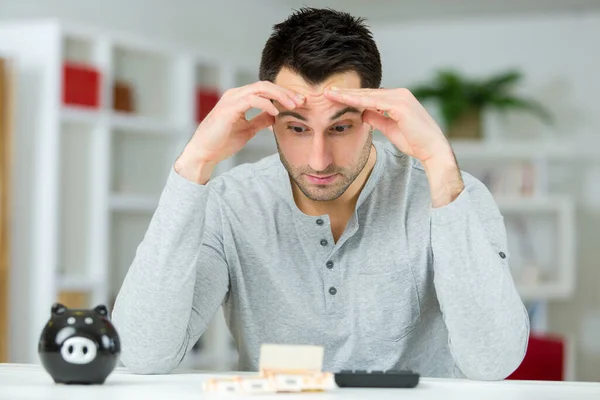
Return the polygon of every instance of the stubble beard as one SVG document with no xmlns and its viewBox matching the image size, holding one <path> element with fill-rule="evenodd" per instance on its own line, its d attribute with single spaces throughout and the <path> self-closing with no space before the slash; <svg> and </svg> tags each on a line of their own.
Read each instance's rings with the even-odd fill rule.
<svg viewBox="0 0 600 400">
<path fill-rule="evenodd" d="M 315 171 L 308 167 L 303 167 L 295 168 L 291 166 L 281 151 L 275 135 L 275 139 L 280 159 L 290 177 L 304 195 L 310 200 L 322 202 L 336 200 L 345 193 L 349 186 L 353 183 L 363 170 L 369 159 L 373 138 L 371 131 L 358 159 L 351 167 L 345 168 L 340 168 L 332 164 L 326 169 L 322 171 Z M 334 183 L 329 185 L 320 185 L 307 182 L 305 178 L 305 174 L 317 176 L 327 176 L 335 174 L 339 175 Z"/>
</svg>

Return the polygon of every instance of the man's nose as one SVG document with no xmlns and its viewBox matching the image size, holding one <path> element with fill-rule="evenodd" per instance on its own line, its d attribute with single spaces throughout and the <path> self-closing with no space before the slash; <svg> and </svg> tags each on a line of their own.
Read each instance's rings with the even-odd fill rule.
<svg viewBox="0 0 600 400">
<path fill-rule="evenodd" d="M 321 135 L 314 135 L 312 141 L 310 152 L 309 165 L 314 171 L 322 171 L 326 170 L 328 166 L 332 163 L 332 156 L 327 142 L 325 138 Z"/>
</svg>

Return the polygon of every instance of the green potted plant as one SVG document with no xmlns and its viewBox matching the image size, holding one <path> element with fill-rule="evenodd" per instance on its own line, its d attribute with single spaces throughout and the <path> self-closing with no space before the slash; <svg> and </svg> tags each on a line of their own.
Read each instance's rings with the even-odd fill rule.
<svg viewBox="0 0 600 400">
<path fill-rule="evenodd" d="M 457 71 L 450 69 L 438 70 L 432 83 L 422 84 L 410 89 L 414 96 L 421 102 L 434 100 L 438 102 L 444 123 L 444 132 L 449 139 L 479 139 L 483 138 L 482 117 L 483 109 L 493 109 L 504 112 L 510 110 L 519 110 L 533 113 L 547 123 L 553 122 L 549 112 L 535 100 L 518 96 L 511 93 L 518 82 L 522 80 L 523 76 L 517 69 L 497 74 L 487 79 L 479 80 L 468 78 Z"/>
</svg>

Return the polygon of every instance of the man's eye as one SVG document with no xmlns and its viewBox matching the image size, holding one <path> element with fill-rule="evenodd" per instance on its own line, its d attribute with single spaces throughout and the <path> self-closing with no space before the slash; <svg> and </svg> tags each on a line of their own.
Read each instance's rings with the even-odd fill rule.
<svg viewBox="0 0 600 400">
<path fill-rule="evenodd" d="M 338 125 L 331 128 L 337 133 L 343 133 L 349 131 L 352 127 L 352 125 Z"/>
<path fill-rule="evenodd" d="M 305 131 L 306 130 L 302 127 L 298 126 L 288 126 L 288 129 L 292 130 L 295 133 L 304 133 Z"/>
</svg>

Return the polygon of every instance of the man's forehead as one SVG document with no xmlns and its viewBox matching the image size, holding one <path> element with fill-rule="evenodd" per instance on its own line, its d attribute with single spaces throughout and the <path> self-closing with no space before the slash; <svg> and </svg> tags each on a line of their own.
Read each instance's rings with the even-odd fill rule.
<svg viewBox="0 0 600 400">
<path fill-rule="evenodd" d="M 278 85 L 301 94 L 309 98 L 318 99 L 324 96 L 324 91 L 333 86 L 341 88 L 361 88 L 360 78 L 356 72 L 352 71 L 333 74 L 318 84 L 313 84 L 306 81 L 302 76 L 287 68 L 283 68 L 276 77 L 274 84 Z"/>
<path fill-rule="evenodd" d="M 360 88 L 360 77 L 354 72 L 349 72 L 334 74 L 318 84 L 311 84 L 307 82 L 298 74 L 284 67 L 278 74 L 274 83 L 305 96 L 305 101 L 303 105 L 295 109 L 293 113 L 287 112 L 286 108 L 277 101 L 274 102 L 280 111 L 285 111 L 281 116 L 291 115 L 297 117 L 302 116 L 306 120 L 325 117 L 329 119 L 334 118 L 342 114 L 342 110 L 346 109 L 346 112 L 360 115 L 360 111 L 337 102 L 331 100 L 324 95 L 324 91 L 331 86 L 353 88 Z"/>
</svg>

